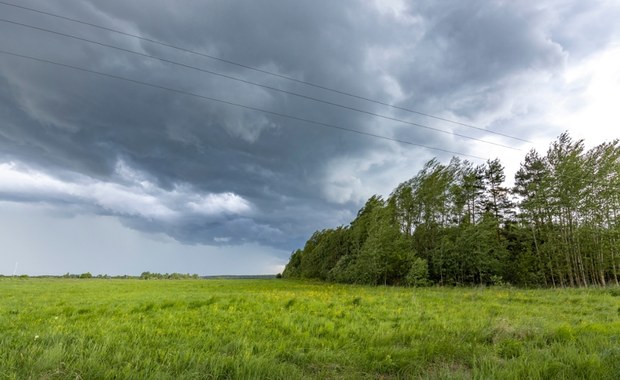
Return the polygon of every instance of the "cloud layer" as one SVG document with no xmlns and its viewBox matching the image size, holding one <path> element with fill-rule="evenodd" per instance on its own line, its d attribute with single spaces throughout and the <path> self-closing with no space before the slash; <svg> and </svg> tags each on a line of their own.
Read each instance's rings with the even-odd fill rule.
<svg viewBox="0 0 620 380">
<path fill-rule="evenodd" d="M 0 200 L 52 204 L 75 213 L 112 216 L 136 230 L 166 234 L 183 243 L 225 245 L 256 243 L 288 250 L 298 247 L 313 230 L 348 222 L 370 194 L 385 193 L 417 172 L 422 162 L 436 156 L 447 161 L 449 154 L 324 128 L 267 114 L 0 54 Z M 559 100 L 578 93 L 590 83 L 587 77 L 581 85 L 567 81 L 565 74 L 620 41 L 620 5 L 603 1 L 582 2 L 566 1 L 522 2 L 488 1 L 463 2 L 347 1 L 188 1 L 184 3 L 112 0 L 103 2 L 24 1 L 19 4 L 103 25 L 221 57 L 250 66 L 486 128 L 545 144 L 565 128 L 547 113 Z M 492 158 L 514 156 L 512 151 L 342 109 L 64 37 L 0 22 L 0 49 L 38 57 L 202 95 L 452 151 Z M 353 107 L 527 150 L 528 144 L 325 91 L 124 36 L 2 5 L 3 18 L 86 38 Z"/>
</svg>

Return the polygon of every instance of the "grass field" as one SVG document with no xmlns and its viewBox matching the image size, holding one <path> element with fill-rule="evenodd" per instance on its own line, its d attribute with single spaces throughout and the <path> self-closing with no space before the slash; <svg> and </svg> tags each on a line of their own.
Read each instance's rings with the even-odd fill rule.
<svg viewBox="0 0 620 380">
<path fill-rule="evenodd" d="M 522 379 L 575 378 L 620 379 L 620 289 L 521 290 L 498 288 L 436 288 L 418 289 L 347 286 L 279 280 L 186 280 L 20 279 L 0 278 L 0 377 L 8 379 L 191 378 L 321 378 L 471 378 Z"/>
</svg>

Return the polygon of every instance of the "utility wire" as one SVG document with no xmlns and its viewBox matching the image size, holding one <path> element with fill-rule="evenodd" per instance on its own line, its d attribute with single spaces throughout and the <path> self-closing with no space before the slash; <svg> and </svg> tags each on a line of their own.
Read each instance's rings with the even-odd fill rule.
<svg viewBox="0 0 620 380">
<path fill-rule="evenodd" d="M 452 151 L 445 149 L 432 147 L 408 141 L 353 129 L 313 120 L 255 107 L 220 99 L 155 84 L 115 75 L 57 62 L 41 58 L 24 55 L 0 49 L 0 54 L 12 56 L 34 61 L 71 69 L 100 76 L 128 82 L 144 86 L 158 89 L 220 103 L 236 107 L 259 112 L 279 117 L 316 125 L 321 127 L 341 130 L 381 139 L 443 152 L 465 157 L 469 157 L 482 160 L 486 160 L 485 158 L 473 155 Z"/>
<path fill-rule="evenodd" d="M 474 129 L 520 141 L 529 143 L 533 143 L 528 140 L 514 136 L 482 128 L 472 125 L 422 112 L 370 98 L 344 91 L 321 85 L 251 66 L 197 51 L 177 46 L 158 40 L 126 32 L 92 23 L 69 17 L 37 9 L 11 3 L 0 1 L 0 4 L 25 10 L 49 16 L 119 34 L 184 52 L 218 61 L 276 77 L 334 93 L 386 106 L 391 108 L 416 114 L 469 128 Z"/>
<path fill-rule="evenodd" d="M 28 24 L 0 18 L 0 22 L 3 22 L 48 33 L 81 41 L 121 51 L 175 65 L 228 79 L 278 92 L 337 107 L 365 114 L 384 119 L 398 122 L 410 125 L 415 127 L 422 128 L 445 134 L 452 135 L 504 148 L 520 151 L 520 149 L 494 142 L 440 129 L 413 122 L 352 107 L 297 93 L 250 81 L 240 78 L 189 65 L 144 53 L 84 38 L 77 36 L 48 29 Z"/>
</svg>

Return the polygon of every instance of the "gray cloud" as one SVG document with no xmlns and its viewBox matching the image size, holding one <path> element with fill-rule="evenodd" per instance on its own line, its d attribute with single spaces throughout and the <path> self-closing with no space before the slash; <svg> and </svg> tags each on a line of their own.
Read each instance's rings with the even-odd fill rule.
<svg viewBox="0 0 620 380">
<path fill-rule="evenodd" d="M 369 194 L 387 191 L 416 172 L 423 161 L 437 155 L 447 160 L 448 154 L 409 147 L 124 82 L 1 55 L 0 64 L 0 158 L 73 187 L 77 179 L 106 189 L 120 187 L 137 196 L 150 196 L 180 216 L 174 220 L 102 207 L 101 198 L 49 192 L 29 192 L 7 187 L 0 194 L 1 199 L 69 204 L 78 212 L 116 216 L 125 225 L 142 231 L 162 232 L 185 243 L 222 245 L 256 243 L 289 250 L 296 247 L 315 229 L 348 222 Z M 271 71 L 431 113 L 527 137 L 540 132 L 538 125 L 517 128 L 522 112 L 542 112 L 540 103 L 525 96 L 540 83 L 562 87 L 557 77 L 574 56 L 585 57 L 607 45 L 617 34 L 617 6 L 554 1 L 540 5 L 517 2 L 406 2 L 398 15 L 365 1 L 290 2 L 286 1 L 165 2 L 119 1 L 98 2 L 23 2 L 38 8 L 143 35 Z M 485 156 L 469 141 L 363 115 L 250 86 L 106 48 L 0 23 L 0 48 L 239 103 L 460 152 Z M 218 71 L 277 87 L 445 129 L 488 138 L 482 133 L 314 89 L 258 73 L 102 31 L 2 6 L 4 17 Z M 188 206 L 194 199 L 229 194 L 250 204 L 252 212 L 200 214 Z M 144 177 L 150 188 L 139 187 L 139 181 L 119 174 L 119 162 Z"/>
</svg>

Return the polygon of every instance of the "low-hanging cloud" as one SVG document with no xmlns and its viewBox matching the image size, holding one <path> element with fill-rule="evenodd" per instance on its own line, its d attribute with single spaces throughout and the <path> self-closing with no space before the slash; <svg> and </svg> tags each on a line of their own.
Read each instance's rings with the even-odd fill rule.
<svg viewBox="0 0 620 380">
<path fill-rule="evenodd" d="M 34 170 L 15 162 L 0 163 L 0 199 L 21 202 L 42 202 L 57 206 L 71 206 L 74 211 L 91 212 L 128 218 L 137 218 L 163 224 L 177 224 L 195 218 L 202 218 L 212 222 L 237 217 L 246 217 L 252 213 L 252 205 L 245 198 L 233 193 L 204 193 L 196 192 L 188 184 L 179 184 L 170 189 L 163 189 L 147 179 L 142 173 L 134 170 L 121 161 L 117 165 L 115 173 L 116 182 L 102 181 L 77 173 L 64 173 L 65 178 L 55 177 L 42 171 Z"/>
</svg>

